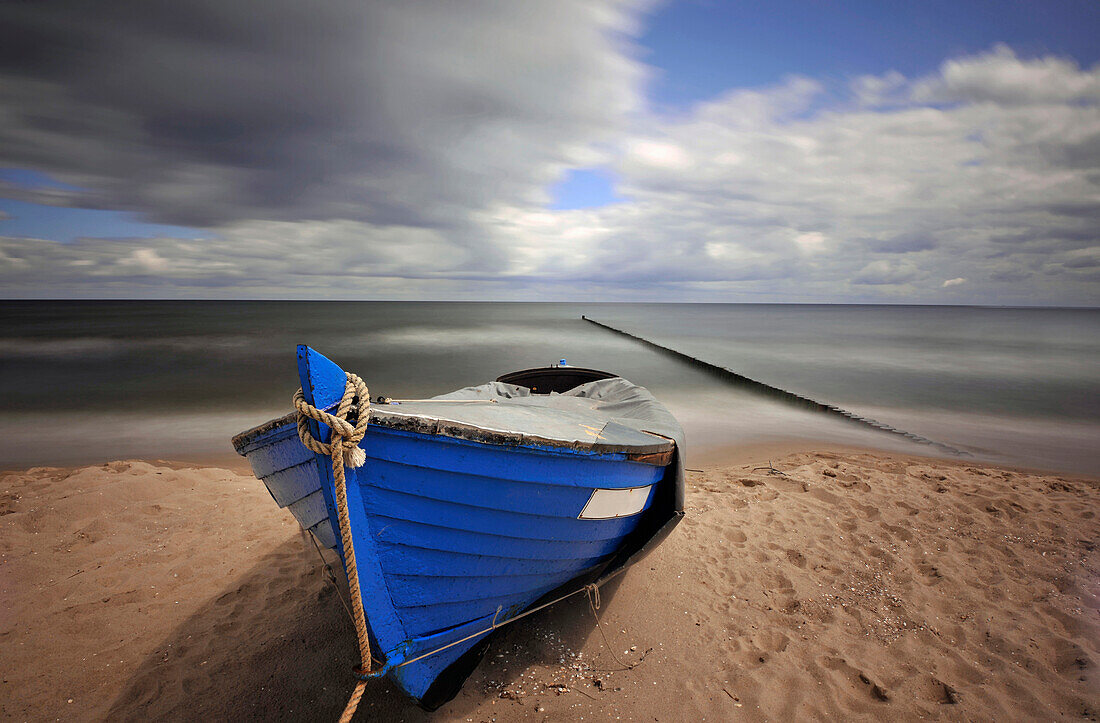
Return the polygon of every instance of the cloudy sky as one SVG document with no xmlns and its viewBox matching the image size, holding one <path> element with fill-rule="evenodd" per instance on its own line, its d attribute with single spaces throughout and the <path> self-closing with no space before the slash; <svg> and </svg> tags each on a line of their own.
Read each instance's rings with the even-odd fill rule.
<svg viewBox="0 0 1100 723">
<path fill-rule="evenodd" d="M 325 298 L 842 302 L 1100 305 L 1100 5 L 1093 0 L 926 0 L 922 2 L 634 2 L 627 0 L 336 2 L 192 0 L 49 1 L 0 4 L 0 295 L 8 297 Z"/>
</svg>

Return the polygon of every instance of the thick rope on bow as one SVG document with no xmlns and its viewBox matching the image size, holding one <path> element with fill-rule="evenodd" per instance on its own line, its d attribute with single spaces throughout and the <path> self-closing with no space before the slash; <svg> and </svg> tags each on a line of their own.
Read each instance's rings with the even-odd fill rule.
<svg viewBox="0 0 1100 723">
<path fill-rule="evenodd" d="M 365 453 L 357 446 L 365 435 L 369 419 L 370 398 L 368 388 L 361 378 L 348 371 L 344 394 L 334 415 L 307 404 L 301 387 L 296 391 L 293 398 L 293 404 L 298 413 L 297 424 L 299 436 L 304 445 L 312 451 L 328 456 L 332 456 L 332 445 L 336 444 L 342 455 L 343 463 L 352 468 L 361 467 L 365 462 Z M 329 426 L 333 432 L 328 444 L 314 438 L 309 432 L 307 419 L 311 419 Z M 345 420 L 357 398 L 359 402 L 358 418 L 354 426 Z"/>
<path fill-rule="evenodd" d="M 348 372 L 344 393 L 333 415 L 306 403 L 302 388 L 293 396 L 293 404 L 298 413 L 297 422 L 299 437 L 305 446 L 316 453 L 330 456 L 335 486 L 335 498 L 353 611 L 353 619 L 357 634 L 362 663 L 359 673 L 364 676 L 371 671 L 371 653 L 367 626 L 359 585 L 346 496 L 345 467 L 358 468 L 366 462 L 365 452 L 357 446 L 366 434 L 370 413 L 370 400 L 368 388 L 361 378 Z M 366 682 L 360 678 L 340 719 L 344 723 L 351 720 L 363 694 Z M 314 438 L 308 429 L 308 418 L 331 427 L 330 441 L 326 444 Z M 356 400 L 359 404 L 355 424 L 346 421 Z"/>
</svg>

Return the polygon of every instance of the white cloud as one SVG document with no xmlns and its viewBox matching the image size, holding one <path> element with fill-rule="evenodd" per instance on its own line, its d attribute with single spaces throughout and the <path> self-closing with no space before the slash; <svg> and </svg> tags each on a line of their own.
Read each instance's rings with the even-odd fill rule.
<svg viewBox="0 0 1100 723">
<path fill-rule="evenodd" d="M 948 60 L 942 65 L 939 75 L 917 83 L 914 88 L 914 98 L 919 101 L 955 101 L 988 102 L 1009 105 L 1062 103 L 1086 100 L 1100 101 L 1100 76 L 1095 72 L 1080 72 L 1077 64 L 1070 60 L 1056 57 L 1046 57 L 1027 60 L 1019 58 L 1013 50 L 1004 44 L 998 44 L 991 52 L 977 56 Z"/>
<path fill-rule="evenodd" d="M 84 144 L 40 128 L 0 126 L 0 150 L 11 151 L 16 135 L 38 148 L 49 142 L 78 159 L 64 179 L 140 205 L 211 213 L 215 238 L 195 241 L 83 239 L 71 244 L 0 237 L 0 275 L 10 296 L 63 287 L 81 296 L 95 293 L 263 296 L 569 298 L 809 301 L 938 301 L 947 287 L 955 300 L 989 303 L 1096 304 L 1100 256 L 1100 72 L 1060 58 L 1022 59 L 1006 48 L 946 61 L 933 75 L 909 78 L 896 72 L 854 79 L 839 98 L 813 79 L 790 77 L 771 88 L 735 89 L 672 118 L 644 111 L 637 86 L 646 72 L 620 43 L 638 16 L 631 6 L 611 3 L 563 5 L 562 18 L 526 18 L 506 8 L 476 19 L 499 29 L 500 46 L 481 47 L 485 29 L 448 35 L 447 7 L 402 5 L 386 8 L 386 23 L 414 24 L 410 49 L 381 42 L 378 68 L 392 68 L 396 77 L 378 81 L 368 116 L 335 134 L 325 127 L 320 153 L 367 153 L 372 163 L 317 169 L 319 180 L 295 188 L 278 212 L 265 212 L 274 171 L 202 158 L 164 158 L 155 178 L 111 179 L 87 170 L 114 147 L 96 133 Z M 549 210 L 546 189 L 569 166 L 606 163 L 616 174 L 621 203 L 581 210 Z M 130 135 L 135 117 L 107 113 L 97 121 Z M 529 37 L 545 24 L 549 37 L 535 41 Z M 379 106 L 392 116 L 373 125 Z M 438 50 L 428 39 L 447 36 Z M 47 83 L 43 95 L 61 92 Z"/>
<path fill-rule="evenodd" d="M 811 253 L 823 251 L 826 239 L 825 235 L 819 232 L 809 232 L 798 234 L 795 239 L 796 245 L 803 251 L 807 253 Z"/>
<path fill-rule="evenodd" d="M 641 166 L 648 166 L 660 169 L 681 172 L 689 169 L 692 163 L 688 154 L 677 144 L 663 141 L 646 139 L 638 139 L 628 143 L 628 157 L 627 162 Z"/>
<path fill-rule="evenodd" d="M 120 265 L 134 267 L 145 273 L 163 273 L 169 271 L 170 265 L 168 261 L 157 254 L 156 250 L 149 248 L 140 248 L 135 250 L 127 256 L 119 260 Z"/>
<path fill-rule="evenodd" d="M 904 284 L 912 280 L 917 273 L 917 269 L 913 263 L 906 261 L 899 261 L 887 259 L 880 259 L 867 264 L 857 272 L 853 279 L 855 284 L 882 285 Z"/>
<path fill-rule="evenodd" d="M 797 300 L 935 300 L 943 279 L 965 278 L 968 298 L 981 303 L 1097 303 L 1098 296 L 1089 256 L 1077 250 L 1097 245 L 1100 234 L 1100 113 L 1094 98 L 1100 68 L 1085 70 L 1061 59 L 1021 60 L 1002 47 L 989 53 L 950 61 L 933 77 L 907 79 L 897 73 L 854 81 L 850 98 L 828 99 L 818 85 L 791 78 L 773 89 L 729 93 L 679 119 L 652 119 L 644 138 L 659 138 L 696 160 L 688 174 L 635 163 L 628 154 L 619 166 L 622 194 L 637 200 L 634 214 L 625 218 L 620 210 L 601 216 L 612 231 L 608 238 L 635 238 L 633 248 L 657 268 L 675 255 L 681 278 L 704 282 L 742 278 L 746 265 L 735 249 L 757 253 L 751 265 L 767 285 L 746 283 L 737 286 L 751 299 L 766 287 L 769 298 Z M 1026 96 L 1036 76 L 1048 91 L 1031 93 L 1029 102 L 1007 102 L 1010 95 Z M 1005 102 L 995 103 L 973 90 L 981 85 Z M 707 238 L 707 246 L 698 250 L 684 239 Z M 939 105 L 948 89 L 955 94 L 952 106 Z M 720 254 L 715 254 L 714 237 L 724 239 Z M 929 88 L 942 91 L 933 104 Z M 867 107 L 888 96 L 891 103 Z"/>
</svg>

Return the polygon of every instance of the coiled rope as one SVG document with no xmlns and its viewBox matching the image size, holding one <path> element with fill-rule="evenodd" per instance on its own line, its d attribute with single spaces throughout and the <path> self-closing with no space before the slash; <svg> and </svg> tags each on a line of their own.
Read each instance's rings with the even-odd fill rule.
<svg viewBox="0 0 1100 723">
<path fill-rule="evenodd" d="M 358 445 L 365 435 L 370 418 L 370 398 L 368 388 L 360 377 L 348 371 L 343 395 L 333 415 L 306 403 L 301 387 L 294 393 L 293 404 L 298 413 L 297 424 L 299 437 L 304 445 L 313 452 L 330 456 L 335 486 L 335 498 L 346 569 L 351 596 L 352 611 L 362 663 L 356 671 L 360 677 L 340 718 L 341 723 L 347 723 L 352 719 L 365 689 L 366 683 L 362 676 L 371 673 L 371 653 L 364 609 L 359 585 L 346 496 L 345 467 L 357 468 L 365 464 L 366 454 Z M 330 441 L 326 443 L 315 439 L 309 430 L 309 418 L 331 428 Z M 358 406 L 354 425 L 347 419 L 357 402 Z"/>
</svg>

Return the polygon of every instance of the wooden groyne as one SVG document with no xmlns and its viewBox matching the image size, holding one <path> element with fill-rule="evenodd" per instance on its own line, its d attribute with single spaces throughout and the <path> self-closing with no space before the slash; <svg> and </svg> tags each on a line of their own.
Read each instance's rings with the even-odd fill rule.
<svg viewBox="0 0 1100 723">
<path fill-rule="evenodd" d="M 969 453 L 949 445 L 907 432 L 829 404 L 825 404 L 795 393 L 756 380 L 724 367 L 707 362 L 582 315 L 583 320 L 614 333 L 627 337 L 659 352 L 704 371 L 734 386 L 749 390 L 807 410 L 836 416 L 866 427 L 905 438 L 910 441 L 934 447 L 959 456 L 971 456 Z"/>
</svg>

